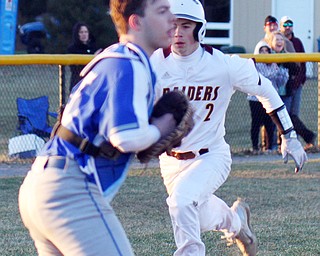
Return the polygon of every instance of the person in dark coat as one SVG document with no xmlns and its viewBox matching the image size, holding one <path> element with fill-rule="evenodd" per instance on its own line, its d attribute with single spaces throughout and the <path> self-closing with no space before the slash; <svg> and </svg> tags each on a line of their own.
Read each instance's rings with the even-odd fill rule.
<svg viewBox="0 0 320 256">
<path fill-rule="evenodd" d="M 289 110 L 290 115 L 297 131 L 301 131 L 301 137 L 306 141 L 305 150 L 311 151 L 316 148 L 315 144 L 316 134 L 305 126 L 305 125 L 299 117 L 302 94 L 302 88 L 306 81 L 306 62 L 301 62 L 299 72 L 297 75 L 294 82 L 292 90 L 292 95 L 291 106 Z M 283 35 L 292 42 L 296 52 L 304 53 L 305 51 L 302 41 L 294 35 L 293 30 L 293 21 L 289 16 L 285 16 L 281 18 L 280 25 L 280 30 Z"/>
<path fill-rule="evenodd" d="M 89 29 L 88 25 L 82 22 L 77 22 L 73 27 L 72 42 L 68 47 L 67 52 L 70 54 L 92 54 L 96 55 L 102 51 L 102 49 L 98 49 L 96 46 L 95 40 L 92 34 L 91 35 Z M 71 93 L 72 88 L 81 80 L 80 75 L 81 70 L 84 68 L 84 65 L 70 65 L 71 75 L 70 83 L 70 87 L 69 88 Z"/>
</svg>

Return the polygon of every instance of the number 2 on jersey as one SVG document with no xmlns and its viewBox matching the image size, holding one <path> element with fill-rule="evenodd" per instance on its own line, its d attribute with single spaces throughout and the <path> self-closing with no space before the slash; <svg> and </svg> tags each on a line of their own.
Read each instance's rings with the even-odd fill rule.
<svg viewBox="0 0 320 256">
<path fill-rule="evenodd" d="M 207 121 L 209 121 L 214 108 L 214 104 L 213 103 L 209 103 L 206 105 L 206 109 L 208 109 L 208 113 L 204 120 L 204 122 Z"/>
</svg>

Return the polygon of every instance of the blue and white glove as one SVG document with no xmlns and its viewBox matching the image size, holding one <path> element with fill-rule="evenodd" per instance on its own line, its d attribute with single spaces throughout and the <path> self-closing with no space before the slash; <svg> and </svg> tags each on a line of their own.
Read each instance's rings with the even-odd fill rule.
<svg viewBox="0 0 320 256">
<path fill-rule="evenodd" d="M 281 150 L 282 156 L 284 160 L 284 164 L 288 162 L 288 154 L 292 157 L 295 162 L 296 167 L 295 169 L 295 173 L 297 173 L 303 169 L 304 164 L 308 159 L 307 160 L 307 155 L 298 139 L 297 138 L 296 132 L 294 130 L 286 134 L 281 135 L 282 142 L 281 143 Z"/>
</svg>

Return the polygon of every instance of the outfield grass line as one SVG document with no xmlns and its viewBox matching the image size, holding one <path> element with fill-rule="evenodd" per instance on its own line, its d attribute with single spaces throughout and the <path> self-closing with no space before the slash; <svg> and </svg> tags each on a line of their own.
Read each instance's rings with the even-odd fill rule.
<svg viewBox="0 0 320 256">
<path fill-rule="evenodd" d="M 233 161 L 233 165 L 236 164 L 261 163 L 282 163 L 283 161 L 281 155 L 247 155 L 245 156 L 232 156 Z M 25 176 L 31 166 L 31 163 L 23 164 L 24 163 L 19 164 L 15 163 L 0 163 L 0 178 L 13 177 L 17 176 L 18 177 Z M 147 164 L 142 164 L 137 161 L 139 160 L 134 160 L 130 168 L 133 170 L 137 170 L 146 171 L 150 169 L 159 169 L 159 163 L 157 159 L 153 159 Z M 320 162 L 320 153 L 313 153 L 308 155 L 308 162 L 305 164 L 316 162 Z M 289 158 L 289 162 L 287 165 L 293 165 L 293 160 Z M 320 171 L 320 166 L 319 169 Z"/>
</svg>

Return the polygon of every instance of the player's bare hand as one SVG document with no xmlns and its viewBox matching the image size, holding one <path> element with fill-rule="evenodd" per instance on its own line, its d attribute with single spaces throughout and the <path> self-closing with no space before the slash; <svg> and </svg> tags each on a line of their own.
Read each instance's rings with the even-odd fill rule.
<svg viewBox="0 0 320 256">
<path fill-rule="evenodd" d="M 163 137 L 164 137 L 174 130 L 177 124 L 174 117 L 172 113 L 167 113 L 157 118 L 153 117 L 152 116 L 151 123 L 151 124 L 155 125 L 159 130 L 162 138 Z"/>
<path fill-rule="evenodd" d="M 295 172 L 297 173 L 302 170 L 302 169 L 304 165 L 307 160 L 307 155 L 303 148 L 301 144 L 298 140 L 295 131 L 291 131 L 290 134 L 282 135 L 281 134 L 282 141 L 281 146 L 281 150 L 282 156 L 284 160 L 284 164 L 288 162 L 288 156 L 290 155 L 293 159 L 295 163 L 296 167 L 295 168 Z"/>
</svg>

